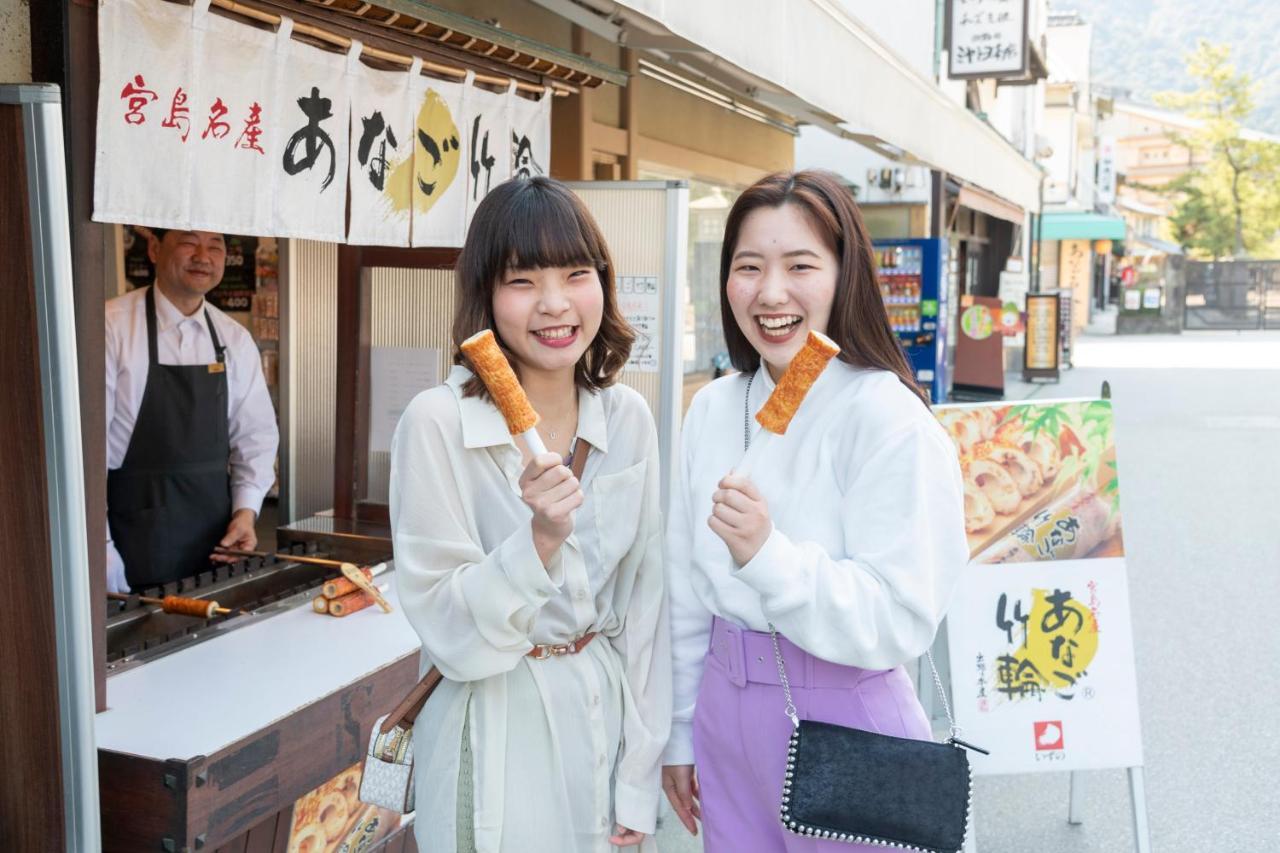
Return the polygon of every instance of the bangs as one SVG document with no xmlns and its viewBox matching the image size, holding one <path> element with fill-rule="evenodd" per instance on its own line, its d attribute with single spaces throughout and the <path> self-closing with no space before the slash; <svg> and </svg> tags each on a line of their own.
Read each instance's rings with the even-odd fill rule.
<svg viewBox="0 0 1280 853">
<path fill-rule="evenodd" d="M 512 270 L 588 266 L 600 271 L 606 266 L 605 251 L 600 235 L 579 200 L 569 190 L 525 180 L 514 194 L 505 221 L 506 227 L 499 229 L 489 254 L 494 278 Z"/>
<path fill-rule="evenodd" d="M 452 334 L 455 364 L 467 364 L 461 344 L 482 329 L 495 329 L 493 306 L 495 292 L 508 271 L 565 268 L 579 269 L 592 268 L 597 272 L 603 298 L 600 329 L 574 369 L 574 383 L 580 388 L 595 391 L 615 384 L 626 363 L 636 335 L 618 309 L 612 265 L 605 237 L 582 200 L 563 184 L 549 177 L 512 178 L 492 189 L 477 207 L 455 269 L 456 299 Z M 475 375 L 464 385 L 464 396 L 488 398 L 488 391 Z"/>
</svg>

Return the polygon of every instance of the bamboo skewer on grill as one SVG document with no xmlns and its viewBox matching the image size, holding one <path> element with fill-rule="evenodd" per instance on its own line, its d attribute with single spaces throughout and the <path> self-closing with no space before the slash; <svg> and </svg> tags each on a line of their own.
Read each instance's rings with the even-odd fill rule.
<svg viewBox="0 0 1280 853">
<path fill-rule="evenodd" d="M 219 606 L 216 601 L 196 599 L 171 595 L 160 598 L 145 596 L 136 596 L 141 603 L 160 606 L 165 613 L 191 616 L 201 618 L 210 619 L 217 615 L 225 615 L 233 612 L 228 608 Z M 107 597 L 114 600 L 126 601 L 136 597 L 129 594 L 108 592 Z"/>
<path fill-rule="evenodd" d="M 296 563 L 338 568 L 346 579 L 350 581 L 355 587 L 367 593 L 386 614 L 392 612 L 392 607 L 364 573 L 353 563 L 329 559 L 289 554 L 231 549 L 219 546 L 214 550 L 220 554 L 243 557 L 257 557 L 266 558 L 273 557 L 277 559 Z"/>
</svg>

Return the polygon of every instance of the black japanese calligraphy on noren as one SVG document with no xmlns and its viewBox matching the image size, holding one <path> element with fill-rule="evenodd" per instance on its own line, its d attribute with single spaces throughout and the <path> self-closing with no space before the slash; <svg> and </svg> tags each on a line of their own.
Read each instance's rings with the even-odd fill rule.
<svg viewBox="0 0 1280 853">
<path fill-rule="evenodd" d="M 328 187 L 334 175 L 336 163 L 336 153 L 333 142 L 320 123 L 324 120 L 332 117 L 332 100 L 320 96 L 318 87 L 312 87 L 310 95 L 297 100 L 298 106 L 308 118 L 308 123 L 291 136 L 284 151 L 283 164 L 285 172 L 291 176 L 312 168 L 323 150 L 327 147 L 330 160 L 326 176 L 321 185 L 321 192 Z M 305 143 L 304 156 L 299 160 L 295 152 L 299 144 Z"/>
<path fill-rule="evenodd" d="M 482 168 L 485 172 L 485 196 L 489 192 L 493 166 L 496 164 L 496 156 L 489 153 L 489 130 L 485 129 L 480 146 L 480 152 L 477 158 L 477 141 L 479 137 L 482 115 L 477 115 L 474 120 L 471 138 L 471 152 L 470 150 L 473 200 L 478 200 L 477 192 L 479 181 L 479 175 Z"/>
<path fill-rule="evenodd" d="M 522 136 L 517 134 L 513 131 L 512 136 L 513 158 L 513 177 L 526 178 L 544 174 L 544 168 L 534 159 L 531 140 L 527 134 Z"/>
<path fill-rule="evenodd" d="M 386 123 L 381 111 L 376 111 L 370 116 L 361 118 L 363 128 L 357 151 L 357 159 L 360 164 L 367 167 L 367 176 L 374 188 L 381 191 L 384 187 L 387 167 L 386 152 L 388 144 L 394 149 L 399 145 L 391 127 Z M 372 149 L 375 142 L 379 144 L 378 153 L 371 157 Z"/>
<path fill-rule="evenodd" d="M 418 127 L 417 132 L 418 142 L 432 161 L 433 168 L 439 168 L 442 162 L 443 153 L 447 153 L 451 149 L 457 152 L 460 148 L 460 143 L 455 135 L 451 135 L 438 141 L 424 130 Z M 419 176 L 417 180 L 419 189 L 426 195 L 430 196 L 435 192 L 437 181 L 426 182 Z"/>
</svg>

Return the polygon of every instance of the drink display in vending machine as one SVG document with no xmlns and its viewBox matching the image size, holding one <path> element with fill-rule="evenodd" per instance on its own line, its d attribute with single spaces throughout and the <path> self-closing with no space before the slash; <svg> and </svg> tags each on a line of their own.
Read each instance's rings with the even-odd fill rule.
<svg viewBox="0 0 1280 853">
<path fill-rule="evenodd" d="M 950 370 L 946 345 L 948 306 L 945 280 L 947 243 L 944 239 L 929 239 L 874 240 L 879 283 L 891 326 L 905 349 L 917 380 L 929 392 L 932 403 L 945 402 L 950 394 Z"/>
</svg>

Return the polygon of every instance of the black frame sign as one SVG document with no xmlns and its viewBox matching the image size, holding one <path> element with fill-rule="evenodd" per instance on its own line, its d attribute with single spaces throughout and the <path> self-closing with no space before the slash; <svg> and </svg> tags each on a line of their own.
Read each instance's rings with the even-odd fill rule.
<svg viewBox="0 0 1280 853">
<path fill-rule="evenodd" d="M 946 44 L 948 51 L 948 76 L 952 79 L 990 79 L 1023 78 L 1029 73 L 1030 57 L 1028 29 L 1029 0 L 946 0 Z"/>
<path fill-rule="evenodd" d="M 1027 293 L 1026 298 L 1026 326 L 1025 330 L 1023 375 L 1025 381 L 1058 381 L 1060 377 L 1060 323 L 1061 303 L 1060 294 L 1054 293 Z"/>
</svg>

